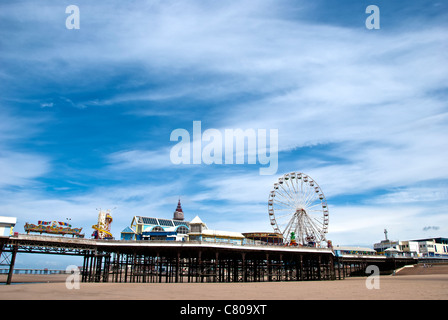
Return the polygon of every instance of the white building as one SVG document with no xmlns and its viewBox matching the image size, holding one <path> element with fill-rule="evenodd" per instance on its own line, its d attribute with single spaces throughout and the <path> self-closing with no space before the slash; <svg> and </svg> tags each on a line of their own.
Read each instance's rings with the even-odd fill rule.
<svg viewBox="0 0 448 320">
<path fill-rule="evenodd" d="M 13 229 L 17 221 L 17 218 L 13 217 L 10 217 L 0 216 L 0 236 L 4 237 L 8 237 L 13 235 Z"/>
<path fill-rule="evenodd" d="M 383 240 L 379 243 L 374 243 L 374 250 L 381 254 L 385 254 L 391 256 L 421 257 L 433 257 L 448 258 L 448 238 L 442 238 L 434 238 L 411 240 L 399 241 Z"/>
<path fill-rule="evenodd" d="M 336 256 L 340 257 L 347 256 L 374 256 L 377 254 L 376 250 L 369 248 L 364 247 L 344 246 L 337 246 L 332 248 Z"/>
<path fill-rule="evenodd" d="M 417 241 L 413 241 L 409 240 L 410 241 L 399 241 L 398 248 L 399 252 L 403 252 L 405 256 L 413 257 L 417 257 L 420 255 L 419 244 Z"/>
<path fill-rule="evenodd" d="M 393 249 L 397 249 L 398 251 L 399 241 L 393 241 L 386 239 L 387 240 L 383 240 L 379 243 L 375 243 L 374 246 L 374 250 L 379 253 L 383 253 L 388 249 L 392 248 Z"/>
<path fill-rule="evenodd" d="M 238 232 L 225 231 L 213 230 L 208 229 L 207 225 L 197 216 L 190 222 L 190 232 L 188 233 L 188 237 L 190 241 L 199 241 L 227 243 L 242 245 L 245 239 L 244 235 Z"/>
<path fill-rule="evenodd" d="M 426 257 L 437 257 L 448 258 L 448 239 L 446 238 L 429 238 L 431 239 L 425 239 L 416 240 L 414 241 L 418 242 L 419 251 L 419 256 Z"/>
</svg>

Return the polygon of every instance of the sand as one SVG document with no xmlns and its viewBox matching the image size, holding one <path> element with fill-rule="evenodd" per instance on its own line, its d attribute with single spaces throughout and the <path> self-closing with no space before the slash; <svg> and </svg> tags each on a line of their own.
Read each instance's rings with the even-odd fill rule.
<svg viewBox="0 0 448 320">
<path fill-rule="evenodd" d="M 380 276 L 379 289 L 367 289 L 366 284 L 367 278 L 349 278 L 344 280 L 330 281 L 245 283 L 181 283 L 177 284 L 153 283 L 81 283 L 79 289 L 67 289 L 64 282 L 37 283 L 4 285 L 0 285 L 0 299 L 5 300 L 70 300 L 74 299 L 81 300 L 97 299 L 102 300 L 138 300 L 142 299 L 149 300 L 306 300 L 313 299 L 326 300 L 330 299 L 343 300 L 374 300 L 383 299 L 406 300 L 448 300 L 448 275 L 405 275 L 401 276 Z"/>
<path fill-rule="evenodd" d="M 363 277 L 356 277 L 332 281 L 274 282 L 250 283 L 80 283 L 80 289 L 67 289 L 65 281 L 68 275 L 13 275 L 13 285 L 0 285 L 0 299 L 5 300 L 73 300 L 90 300 L 94 299 L 103 300 L 209 300 L 330 300 L 382 300 L 386 299 L 401 300 L 448 300 L 448 265 L 443 265 L 430 268 L 424 268 L 420 266 L 413 268 L 404 268 L 395 275 L 379 276 L 379 288 L 368 289 L 366 283 L 372 283 L 371 278 Z M 6 281 L 6 275 L 0 275 L 0 281 Z"/>
</svg>

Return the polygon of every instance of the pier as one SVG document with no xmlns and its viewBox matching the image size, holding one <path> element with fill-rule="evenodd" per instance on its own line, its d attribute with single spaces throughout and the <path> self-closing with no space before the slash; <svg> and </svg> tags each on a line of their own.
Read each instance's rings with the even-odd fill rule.
<svg viewBox="0 0 448 320">
<path fill-rule="evenodd" d="M 83 257 L 83 265 L 80 271 L 82 282 L 140 282 L 144 283 L 159 282 L 248 282 L 283 281 L 337 280 L 356 275 L 367 275 L 365 271 L 368 265 L 375 265 L 385 274 L 405 265 L 418 263 L 416 258 L 389 258 L 382 256 L 336 256 L 330 248 L 292 247 L 273 245 L 234 245 L 230 244 L 193 241 L 136 241 L 102 240 L 19 234 L 17 236 L 0 238 L 2 260 L 6 260 L 9 269 L 7 283 L 11 283 L 17 252 L 35 254 L 79 255 Z"/>
</svg>

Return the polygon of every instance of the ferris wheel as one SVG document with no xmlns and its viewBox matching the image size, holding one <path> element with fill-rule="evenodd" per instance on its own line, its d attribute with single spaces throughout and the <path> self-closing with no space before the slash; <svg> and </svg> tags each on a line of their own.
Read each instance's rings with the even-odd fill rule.
<svg viewBox="0 0 448 320">
<path fill-rule="evenodd" d="M 329 215 L 327 203 L 324 195 L 318 184 L 310 177 L 304 173 L 292 172 L 284 175 L 278 179 L 269 195 L 268 206 L 268 211 L 271 224 L 275 232 L 283 234 L 284 241 L 289 242 L 294 242 L 300 245 L 309 246 L 319 246 L 326 241 L 326 234 L 328 231 Z"/>
</svg>

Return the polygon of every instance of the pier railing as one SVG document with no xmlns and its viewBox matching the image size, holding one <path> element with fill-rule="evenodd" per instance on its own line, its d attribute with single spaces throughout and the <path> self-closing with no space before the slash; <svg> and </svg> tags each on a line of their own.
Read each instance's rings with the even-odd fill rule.
<svg viewBox="0 0 448 320">
<path fill-rule="evenodd" d="M 39 274 L 43 275 L 56 274 L 65 274 L 67 270 L 47 269 L 41 269 L 21 268 L 14 268 L 13 273 L 16 274 Z M 0 268 L 0 274 L 8 274 L 10 270 L 10 268 Z"/>
</svg>

